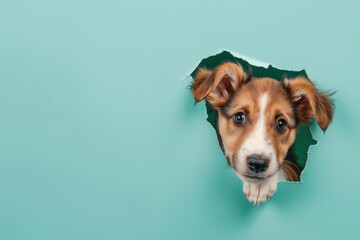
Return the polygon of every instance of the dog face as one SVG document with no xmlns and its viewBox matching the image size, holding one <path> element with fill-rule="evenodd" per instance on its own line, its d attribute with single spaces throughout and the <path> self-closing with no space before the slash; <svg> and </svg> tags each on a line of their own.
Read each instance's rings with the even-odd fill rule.
<svg viewBox="0 0 360 240">
<path fill-rule="evenodd" d="M 235 92 L 234 95 L 226 107 L 224 107 L 219 115 L 219 130 L 223 143 L 225 153 L 232 167 L 243 177 L 259 179 L 267 178 L 276 174 L 280 167 L 286 155 L 288 150 L 295 140 L 296 132 L 296 122 L 295 114 L 289 101 L 286 93 L 283 89 L 280 83 L 272 79 L 252 79 L 245 85 Z"/>
<path fill-rule="evenodd" d="M 218 113 L 218 133 L 221 139 L 222 147 L 230 165 L 241 178 L 250 181 L 262 181 L 270 178 L 285 168 L 286 156 L 289 149 L 294 142 L 298 126 L 302 123 L 308 123 L 313 116 L 321 128 L 325 131 L 331 120 L 333 112 L 332 104 L 327 94 L 319 92 L 311 81 L 303 77 L 291 80 L 286 79 L 280 82 L 270 78 L 252 78 L 247 76 L 239 65 L 232 63 L 224 63 L 212 71 L 200 69 L 192 85 L 192 92 L 196 102 L 206 99 Z"/>
</svg>

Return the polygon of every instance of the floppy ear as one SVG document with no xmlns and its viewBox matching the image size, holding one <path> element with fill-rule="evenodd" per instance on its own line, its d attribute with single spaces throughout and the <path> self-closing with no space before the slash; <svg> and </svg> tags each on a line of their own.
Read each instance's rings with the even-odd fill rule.
<svg viewBox="0 0 360 240">
<path fill-rule="evenodd" d="M 308 79 L 304 77 L 300 77 L 292 80 L 285 79 L 283 83 L 286 89 L 289 93 L 292 101 L 294 105 L 297 117 L 300 123 L 308 123 L 313 116 L 322 130 L 325 132 L 332 119 L 334 110 L 332 101 L 330 98 L 330 94 L 318 91 L 313 83 Z"/>
<path fill-rule="evenodd" d="M 205 99 L 214 107 L 219 107 L 225 105 L 231 98 L 235 91 L 241 83 L 246 81 L 246 75 L 240 65 L 233 63 L 224 63 L 216 68 L 214 71 L 212 71 L 202 68 L 200 68 L 193 82 L 191 88 L 196 103 L 204 99 Z"/>
</svg>

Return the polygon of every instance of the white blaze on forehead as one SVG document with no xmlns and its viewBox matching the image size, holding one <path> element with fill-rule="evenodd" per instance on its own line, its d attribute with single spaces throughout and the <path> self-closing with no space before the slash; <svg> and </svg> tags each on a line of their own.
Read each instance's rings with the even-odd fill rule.
<svg viewBox="0 0 360 240">
<path fill-rule="evenodd" d="M 252 146 L 248 146 L 249 150 L 256 154 L 262 154 L 267 155 L 263 152 L 267 150 L 266 148 L 267 144 L 266 133 L 266 108 L 268 101 L 268 96 L 269 95 L 265 94 L 260 97 L 259 102 L 259 117 L 257 122 L 252 133 L 249 138 L 249 141 L 253 143 Z"/>
<path fill-rule="evenodd" d="M 248 138 L 244 142 L 239 151 L 239 161 L 245 163 L 248 155 L 255 154 L 260 154 L 267 158 L 269 158 L 271 163 L 273 158 L 275 158 L 275 151 L 270 141 L 267 137 L 266 130 L 266 108 L 268 104 L 268 96 L 265 92 L 264 94 L 260 96 L 258 104 L 259 104 L 259 113 L 257 121 L 254 124 L 253 129 Z"/>
</svg>

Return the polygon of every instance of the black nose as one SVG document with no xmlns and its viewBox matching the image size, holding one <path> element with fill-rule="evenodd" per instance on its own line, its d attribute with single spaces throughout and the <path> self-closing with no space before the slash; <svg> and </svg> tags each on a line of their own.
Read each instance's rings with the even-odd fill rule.
<svg viewBox="0 0 360 240">
<path fill-rule="evenodd" d="M 259 154 L 253 154 L 247 157 L 247 164 L 250 170 L 256 173 L 264 172 L 268 167 L 269 163 L 269 159 L 268 159 L 263 156 Z"/>
</svg>

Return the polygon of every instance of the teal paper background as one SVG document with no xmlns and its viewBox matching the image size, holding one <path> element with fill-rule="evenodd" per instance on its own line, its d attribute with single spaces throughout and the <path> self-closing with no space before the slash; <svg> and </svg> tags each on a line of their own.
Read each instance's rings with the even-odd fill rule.
<svg viewBox="0 0 360 240">
<path fill-rule="evenodd" d="M 166 1 L 13 1 L 0 2 L 0 239 L 262 239 L 353 239 L 359 236 L 360 192 L 358 176 L 360 165 L 358 154 L 360 126 L 359 64 L 360 60 L 359 1 L 306 1 L 296 2 L 284 1 L 180 1 L 171 3 Z M 314 138 L 319 141 L 318 145 L 310 148 L 309 159 L 300 184 L 281 183 L 274 197 L 265 205 L 253 207 L 243 196 L 240 182 L 229 169 L 218 145 L 214 130 L 206 120 L 205 106 L 201 103 L 196 106 L 187 87 L 190 79 L 186 78 L 203 58 L 218 53 L 223 49 L 269 63 L 281 69 L 299 70 L 305 69 L 309 77 L 324 89 L 337 90 L 335 119 L 324 136 L 319 127 L 313 128 Z"/>
</svg>

